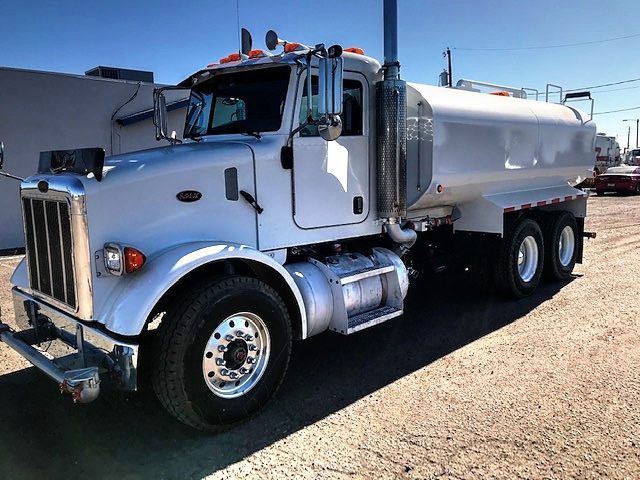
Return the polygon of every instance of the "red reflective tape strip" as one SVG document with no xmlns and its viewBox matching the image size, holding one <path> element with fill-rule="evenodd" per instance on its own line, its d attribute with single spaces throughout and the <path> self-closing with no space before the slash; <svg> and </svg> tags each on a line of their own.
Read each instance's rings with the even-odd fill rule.
<svg viewBox="0 0 640 480">
<path fill-rule="evenodd" d="M 586 193 L 580 193 L 573 196 L 566 196 L 563 198 L 554 198 L 550 200 L 537 201 L 534 206 L 539 207 L 544 206 L 548 204 L 557 204 L 563 201 L 570 201 L 585 197 Z M 509 207 L 504 208 L 504 213 L 508 213 L 513 212 L 518 210 L 531 209 L 534 205 L 533 203 L 527 203 L 519 206 L 515 206 Z"/>
</svg>

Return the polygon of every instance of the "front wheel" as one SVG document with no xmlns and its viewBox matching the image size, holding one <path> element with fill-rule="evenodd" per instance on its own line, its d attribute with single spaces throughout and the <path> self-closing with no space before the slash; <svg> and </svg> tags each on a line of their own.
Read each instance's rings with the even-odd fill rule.
<svg viewBox="0 0 640 480">
<path fill-rule="evenodd" d="M 289 362 L 292 338 L 290 320 L 284 303 L 273 289 L 261 281 L 249 277 L 231 276 L 214 280 L 183 299 L 167 311 L 158 332 L 154 348 L 153 385 L 159 399 L 166 409 L 183 423 L 204 431 L 214 431 L 223 426 L 245 419 L 258 410 L 271 398 L 281 383 Z"/>
<path fill-rule="evenodd" d="M 544 255 L 544 245 L 541 231 L 537 223 L 531 219 L 521 218 L 506 226 L 504 235 L 495 265 L 494 276 L 497 290 L 504 295 L 519 298 L 524 297 L 534 292 L 539 283 L 542 271 Z"/>
<path fill-rule="evenodd" d="M 576 220 L 573 214 L 567 211 L 555 211 L 553 212 L 548 212 L 542 221 L 541 226 L 545 247 L 545 260 L 543 272 L 545 277 L 552 280 L 564 280 L 570 277 L 577 261 L 579 235 Z"/>
</svg>

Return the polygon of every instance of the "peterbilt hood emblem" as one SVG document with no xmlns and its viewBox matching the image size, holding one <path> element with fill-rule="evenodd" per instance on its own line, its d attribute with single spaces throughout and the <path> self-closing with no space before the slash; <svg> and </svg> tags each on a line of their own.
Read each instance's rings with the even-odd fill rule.
<svg viewBox="0 0 640 480">
<path fill-rule="evenodd" d="M 176 196 L 177 200 L 183 202 L 189 203 L 198 201 L 203 197 L 202 193 L 194 190 L 186 190 L 179 192 Z"/>
</svg>

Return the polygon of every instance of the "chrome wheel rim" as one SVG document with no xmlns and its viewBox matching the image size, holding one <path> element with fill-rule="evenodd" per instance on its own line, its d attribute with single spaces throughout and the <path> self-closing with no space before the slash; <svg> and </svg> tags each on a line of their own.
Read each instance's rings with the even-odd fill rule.
<svg viewBox="0 0 640 480">
<path fill-rule="evenodd" d="M 271 342 L 268 330 L 263 320 L 259 316 L 249 312 L 241 312 L 228 317 L 214 330 L 205 347 L 202 360 L 202 369 L 203 377 L 208 388 L 217 396 L 228 399 L 241 396 L 247 392 L 256 385 L 263 375 L 267 367 L 270 353 Z"/>
<path fill-rule="evenodd" d="M 573 229 L 569 226 L 565 226 L 561 233 L 559 238 L 558 255 L 559 261 L 562 266 L 565 267 L 569 266 L 573 257 L 575 249 L 575 237 Z"/>
<path fill-rule="evenodd" d="M 533 236 L 527 236 L 521 243 L 519 248 L 517 261 L 518 273 L 523 282 L 528 282 L 536 275 L 539 254 L 537 242 L 535 240 Z"/>
</svg>

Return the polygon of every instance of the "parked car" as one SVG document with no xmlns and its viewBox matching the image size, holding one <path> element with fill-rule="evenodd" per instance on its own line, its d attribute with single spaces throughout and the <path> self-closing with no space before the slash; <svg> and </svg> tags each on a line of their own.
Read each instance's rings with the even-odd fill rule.
<svg viewBox="0 0 640 480">
<path fill-rule="evenodd" d="M 594 185 L 597 195 L 602 195 L 606 192 L 632 192 L 640 196 L 640 167 L 636 166 L 622 165 L 621 166 L 611 167 L 604 173 L 596 176 L 594 180 Z"/>
</svg>

